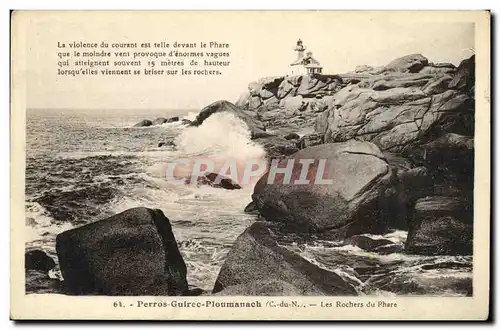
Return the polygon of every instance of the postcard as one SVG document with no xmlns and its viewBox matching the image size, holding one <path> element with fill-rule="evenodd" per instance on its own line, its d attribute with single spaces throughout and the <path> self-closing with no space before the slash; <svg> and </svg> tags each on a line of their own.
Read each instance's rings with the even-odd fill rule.
<svg viewBox="0 0 500 330">
<path fill-rule="evenodd" d="M 486 320 L 490 314 L 490 11 L 22 11 L 11 12 L 11 319 L 22 320 Z"/>
</svg>

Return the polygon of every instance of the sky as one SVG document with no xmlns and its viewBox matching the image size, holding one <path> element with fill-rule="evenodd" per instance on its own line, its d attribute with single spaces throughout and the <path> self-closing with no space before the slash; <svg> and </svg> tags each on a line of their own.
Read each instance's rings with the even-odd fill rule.
<svg viewBox="0 0 500 330">
<path fill-rule="evenodd" d="M 19 18 L 27 24 L 20 32 L 26 44 L 26 101 L 28 108 L 113 109 L 133 108 L 184 109 L 199 109 L 217 100 L 225 99 L 234 102 L 240 94 L 246 91 L 249 83 L 262 77 L 286 75 L 289 65 L 297 56 L 293 49 L 298 38 L 302 39 L 306 47 L 323 66 L 326 74 L 346 73 L 363 64 L 374 66 L 383 65 L 398 57 L 418 52 L 433 62 L 450 62 L 456 65 L 471 55 L 470 48 L 474 48 L 474 25 L 468 17 L 459 14 L 449 15 L 421 12 L 421 14 L 397 13 L 390 14 L 376 13 L 319 11 L 229 12 L 196 12 L 57 12 L 31 13 Z M 72 41 L 95 42 L 170 42 L 221 42 L 230 44 L 231 66 L 224 68 L 222 76 L 92 76 L 62 77 L 56 75 L 59 48 L 58 42 L 68 43 Z"/>
</svg>

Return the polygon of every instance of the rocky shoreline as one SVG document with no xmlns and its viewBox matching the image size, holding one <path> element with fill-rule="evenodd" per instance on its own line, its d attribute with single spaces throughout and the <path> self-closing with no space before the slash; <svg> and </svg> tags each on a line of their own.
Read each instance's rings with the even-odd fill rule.
<svg viewBox="0 0 500 330">
<path fill-rule="evenodd" d="M 269 159 L 328 159 L 327 173 L 334 180 L 332 185 L 288 185 L 277 182 L 268 185 L 265 174 L 255 186 L 251 203 L 244 211 L 257 214 L 257 220 L 238 237 L 227 257 L 211 292 L 188 286 L 186 266 L 180 253 L 168 219 L 161 210 L 134 208 L 109 218 L 66 231 L 57 236 L 57 256 L 64 281 L 53 280 L 48 274 L 56 263 L 41 250 L 26 251 L 27 293 L 55 292 L 80 295 L 304 295 L 346 296 L 364 294 L 353 286 L 353 281 L 360 281 L 373 292 L 388 287 L 396 294 L 432 294 L 432 289 L 472 295 L 472 277 L 447 280 L 437 277 L 428 290 L 423 289 L 421 273 L 444 269 L 471 272 L 472 267 L 474 155 L 475 71 L 474 56 L 465 60 L 457 67 L 447 63 L 431 63 L 424 56 L 416 54 L 396 59 L 384 67 L 374 68 L 362 65 L 346 75 L 320 75 L 264 78 L 251 84 L 235 104 L 225 101 L 218 101 L 202 109 L 195 121 L 182 123 L 196 128 L 214 113 L 230 112 L 247 124 L 253 141 L 263 146 Z M 371 260 L 367 257 L 346 258 L 341 250 L 328 250 L 329 260 L 354 270 L 347 278 L 317 265 L 306 258 L 297 245 L 311 246 L 319 241 L 340 242 L 334 247 L 353 246 L 363 251 L 389 255 L 427 256 L 431 259 L 443 256 L 464 256 L 464 262 L 438 262 L 432 265 L 407 263 L 415 272 L 399 274 L 395 268 L 402 262 Z M 404 245 L 381 237 L 397 230 L 409 231 Z M 143 121 L 135 126 L 147 126 L 180 120 L 176 118 Z M 295 163 L 291 180 L 298 178 L 302 164 Z M 211 184 L 212 177 L 208 174 L 203 184 Z M 302 129 L 311 129 L 311 133 L 300 135 Z"/>
</svg>

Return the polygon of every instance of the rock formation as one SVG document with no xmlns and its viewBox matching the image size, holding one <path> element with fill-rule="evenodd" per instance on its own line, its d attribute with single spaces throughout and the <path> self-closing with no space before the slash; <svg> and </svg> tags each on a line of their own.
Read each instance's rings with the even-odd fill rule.
<svg viewBox="0 0 500 330">
<path fill-rule="evenodd" d="M 355 139 L 373 142 L 383 151 L 406 153 L 415 147 L 429 142 L 446 133 L 455 133 L 469 136 L 473 135 L 474 125 L 474 105 L 473 94 L 469 93 L 470 87 L 473 82 L 472 74 L 467 75 L 465 67 L 474 66 L 473 58 L 463 62 L 455 74 L 449 72 L 425 73 L 402 73 L 400 69 L 377 75 L 372 75 L 358 84 L 348 86 L 336 93 L 328 111 L 317 117 L 316 131 L 325 134 L 325 142 L 337 142 Z M 427 61 L 420 60 L 408 62 L 411 67 L 410 72 L 419 68 Z M 461 76 L 463 81 L 459 82 Z M 467 83 L 463 82 L 467 78 Z"/>
<path fill-rule="evenodd" d="M 220 271 L 212 293 L 231 294 L 236 291 L 240 294 L 245 294 L 257 292 L 262 296 L 262 290 L 256 290 L 254 286 L 270 286 L 274 292 L 303 295 L 335 295 L 339 296 L 350 295 L 357 295 L 356 291 L 338 275 L 320 268 L 291 251 L 279 245 L 276 240 L 280 237 L 273 233 L 272 227 L 263 222 L 256 222 L 238 237 Z M 276 281 L 280 281 L 277 289 Z M 235 288 L 243 285 L 243 287 Z"/>
<path fill-rule="evenodd" d="M 325 144 L 303 149 L 288 158 L 294 161 L 290 180 L 286 180 L 283 175 L 276 175 L 276 179 L 269 183 L 268 179 L 270 172 L 263 176 L 256 185 L 252 198 L 260 212 L 268 221 L 279 222 L 299 232 L 323 233 L 328 232 L 331 237 L 341 238 L 366 232 L 383 233 L 387 228 L 387 219 L 382 219 L 381 208 L 385 205 L 392 190 L 394 181 L 392 171 L 380 150 L 372 143 L 351 140 L 345 143 Z M 301 160 L 316 160 L 308 169 L 308 184 L 293 184 L 299 179 L 302 169 Z M 321 160 L 327 160 L 324 164 L 324 172 L 319 171 Z M 327 179 L 332 181 L 327 184 L 321 184 L 319 180 Z"/>
<path fill-rule="evenodd" d="M 56 241 L 56 247 L 60 266 L 66 289 L 69 294 L 140 295 L 181 295 L 187 293 L 186 266 L 179 252 L 169 221 L 160 210 L 155 210 L 144 208 L 134 208 L 113 216 L 107 219 L 91 223 L 84 226 L 66 231 L 58 235 Z"/>
<path fill-rule="evenodd" d="M 382 67 L 358 66 L 354 72 L 335 76 L 318 75 L 262 79 L 249 85 L 248 103 L 240 99 L 240 105 L 253 110 L 267 127 L 291 130 L 311 126 L 310 118 L 315 118 L 315 133 L 303 136 L 296 143 L 296 148 L 307 150 L 309 158 L 320 159 L 309 147 L 318 146 L 327 149 L 339 142 L 367 141 L 375 145 L 389 170 L 390 186 L 375 195 L 384 196 L 384 201 L 372 207 L 387 228 L 410 230 L 409 237 L 418 239 L 428 226 L 431 216 L 422 214 L 426 198 L 439 201 L 444 197 L 459 198 L 463 204 L 461 223 L 472 223 L 474 164 L 474 85 L 474 56 L 461 62 L 458 68 L 449 63 L 431 63 L 421 54 L 412 54 L 394 60 Z M 320 204 L 326 190 L 318 192 L 306 185 L 293 187 L 263 184 L 266 175 L 255 188 L 254 201 L 261 215 L 270 221 L 277 221 L 289 225 L 293 224 L 302 231 L 322 232 L 348 223 L 353 216 L 350 200 L 344 197 L 334 204 L 335 196 L 343 196 L 343 192 L 326 193 L 325 205 Z M 443 223 L 443 217 L 434 215 L 443 228 L 469 231 L 469 235 L 460 242 L 468 242 L 472 234 L 472 227 L 454 222 Z M 343 173 L 356 191 L 357 179 L 364 178 L 362 169 L 355 171 L 351 169 Z M 432 253 L 464 253 L 468 249 L 460 249 L 451 242 L 447 246 L 434 249 Z M 366 232 L 374 232 L 373 228 L 361 228 L 346 235 Z M 349 163 L 350 159 L 343 159 L 335 166 L 342 169 L 342 161 Z M 301 153 L 287 155 L 291 158 L 303 157 Z M 415 244 L 411 243 L 406 250 L 417 249 Z M 373 164 L 365 164 L 366 168 L 377 169 Z M 275 98 L 279 100 L 279 105 L 268 101 Z M 288 154 L 281 150 L 282 158 Z M 295 125 L 295 120 L 300 121 L 301 125 Z"/>
<path fill-rule="evenodd" d="M 258 112 L 260 120 L 270 129 L 285 127 L 297 129 L 301 127 L 311 126 L 314 121 L 317 114 L 327 109 L 330 100 L 329 95 L 332 95 L 342 87 L 342 77 L 335 75 L 315 75 L 311 76 L 268 77 L 249 84 L 249 91 L 241 95 L 236 105 L 246 109 Z"/>
<path fill-rule="evenodd" d="M 462 199 L 454 197 L 433 196 L 424 198 L 418 200 L 415 206 L 415 210 L 414 219 L 411 223 L 408 238 L 406 242 L 406 252 L 413 254 L 436 255 L 468 255 L 472 254 L 473 232 L 473 217 L 471 205 Z"/>
</svg>

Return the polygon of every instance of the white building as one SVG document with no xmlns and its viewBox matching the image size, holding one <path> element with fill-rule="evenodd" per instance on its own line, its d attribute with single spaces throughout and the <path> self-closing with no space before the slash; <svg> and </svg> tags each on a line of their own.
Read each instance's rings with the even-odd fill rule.
<svg viewBox="0 0 500 330">
<path fill-rule="evenodd" d="M 297 59 L 289 65 L 290 69 L 290 75 L 299 75 L 314 74 L 318 74 L 322 73 L 322 68 L 321 64 L 317 60 L 312 57 L 312 52 L 308 52 L 304 55 L 306 49 L 303 44 L 302 40 L 299 39 L 294 49 L 297 53 Z"/>
</svg>

